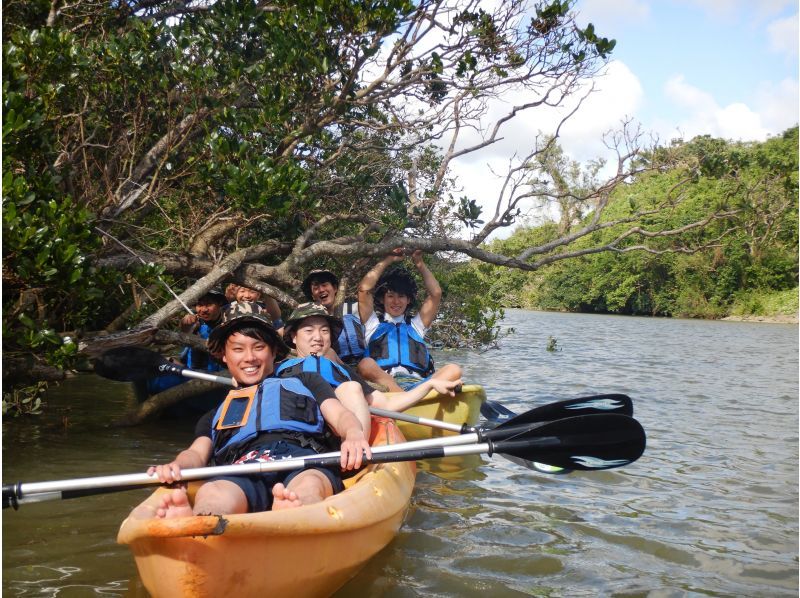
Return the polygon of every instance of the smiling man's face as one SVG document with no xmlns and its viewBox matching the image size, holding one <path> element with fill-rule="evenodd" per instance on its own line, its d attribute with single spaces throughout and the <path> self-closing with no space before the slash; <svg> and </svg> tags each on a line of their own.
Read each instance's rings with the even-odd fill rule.
<svg viewBox="0 0 800 598">
<path fill-rule="evenodd" d="M 331 346 L 331 330 L 329 322 L 326 318 L 319 316 L 312 316 L 305 319 L 298 325 L 296 331 L 292 335 L 297 351 L 299 357 L 306 357 L 312 354 L 323 355 Z"/>
<path fill-rule="evenodd" d="M 237 380 L 241 386 L 249 386 L 260 383 L 266 377 L 273 372 L 275 353 L 269 343 L 263 340 L 249 337 L 235 331 L 227 338 L 223 360 L 227 366 L 233 378 Z"/>
<path fill-rule="evenodd" d="M 312 281 L 310 287 L 312 300 L 316 303 L 322 306 L 330 313 L 333 307 L 337 290 L 337 288 L 329 281 Z"/>
</svg>

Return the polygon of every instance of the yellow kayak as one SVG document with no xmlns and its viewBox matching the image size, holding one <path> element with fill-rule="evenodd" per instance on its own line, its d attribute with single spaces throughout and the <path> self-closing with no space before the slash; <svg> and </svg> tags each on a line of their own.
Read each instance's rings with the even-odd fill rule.
<svg viewBox="0 0 800 598">
<path fill-rule="evenodd" d="M 143 584 L 153 597 L 217 597 L 231 595 L 241 598 L 269 595 L 299 597 L 329 596 L 354 576 L 369 560 L 395 537 L 407 512 L 417 469 L 412 461 L 370 465 L 345 482 L 346 490 L 319 503 L 292 509 L 225 516 L 202 516 L 168 519 L 138 518 L 136 514 L 150 512 L 166 489 L 160 488 L 133 511 L 120 527 L 117 542 L 130 545 Z M 373 418 L 371 441 L 372 446 L 397 444 L 405 440 L 393 421 L 382 418 Z M 197 490 L 190 485 L 190 498 Z"/>
<path fill-rule="evenodd" d="M 479 385 L 464 385 L 459 393 L 452 397 L 432 391 L 418 403 L 403 412 L 409 415 L 438 420 L 460 425 L 465 423 L 470 426 L 475 426 L 480 416 L 480 406 L 487 399 L 483 387 Z M 456 433 L 422 425 L 398 421 L 398 424 L 403 435 L 410 441 L 451 435 Z"/>
</svg>

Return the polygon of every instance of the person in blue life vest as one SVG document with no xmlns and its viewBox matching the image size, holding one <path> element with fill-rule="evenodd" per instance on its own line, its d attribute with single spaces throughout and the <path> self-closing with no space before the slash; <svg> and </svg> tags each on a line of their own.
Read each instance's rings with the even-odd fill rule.
<svg viewBox="0 0 800 598">
<path fill-rule="evenodd" d="M 366 355 L 374 359 L 380 367 L 396 378 L 402 387 L 409 389 L 428 377 L 449 380 L 459 380 L 462 374 L 460 366 L 456 364 L 447 364 L 436 370 L 424 340 L 425 335 L 437 315 L 442 295 L 441 286 L 424 262 L 422 252 L 416 249 L 411 256 L 412 262 L 422 277 L 427 294 L 417 314 L 412 317 L 410 312 L 416 305 L 417 285 L 410 273 L 400 266 L 386 272 L 389 266 L 404 259 L 404 250 L 398 247 L 368 272 L 360 282 L 358 290 L 360 318 L 365 325 Z"/>
<path fill-rule="evenodd" d="M 230 392 L 220 407 L 209 412 L 198 421 L 193 443 L 169 463 L 148 468 L 147 473 L 163 483 L 173 483 L 181 479 L 181 469 L 203 467 L 210 462 L 215 465 L 276 460 L 281 458 L 311 455 L 327 450 L 325 432 L 327 424 L 341 440 L 341 470 L 359 469 L 364 454 L 371 458 L 371 450 L 361 425 L 353 414 L 338 401 L 332 388 L 319 374 L 301 373 L 289 378 L 273 377 L 274 360 L 283 358 L 289 350 L 275 329 L 262 307 L 257 304 L 236 302 L 225 308 L 222 323 L 215 328 L 208 341 L 209 350 L 223 360 L 239 387 Z M 192 506 L 184 488 L 176 488 L 165 495 L 155 512 L 133 513 L 135 517 L 178 517 L 203 514 L 219 515 L 291 508 L 318 502 L 343 489 L 340 468 L 317 468 L 298 471 L 268 472 L 254 475 L 222 476 L 210 479 L 199 488 Z"/>
<path fill-rule="evenodd" d="M 237 285 L 234 294 L 236 302 L 253 302 L 261 304 L 265 308 L 275 327 L 278 333 L 282 335 L 282 331 L 284 323 L 281 318 L 281 311 L 278 303 L 276 299 L 259 291 L 245 286 Z"/>
<path fill-rule="evenodd" d="M 226 303 L 224 294 L 219 291 L 212 289 L 199 298 L 194 309 L 195 314 L 188 314 L 180 320 L 179 328 L 181 332 L 189 334 L 196 334 L 206 341 L 211 332 L 221 321 L 223 307 Z M 180 362 L 188 368 L 201 370 L 216 371 L 223 369 L 221 364 L 209 356 L 206 351 L 186 347 L 180 357 Z"/>
<path fill-rule="evenodd" d="M 334 355 L 332 351 L 326 356 L 335 361 L 357 367 L 359 374 L 369 381 L 382 386 L 393 392 L 403 391 L 393 377 L 379 367 L 374 360 L 365 356 L 366 345 L 363 326 L 358 314 L 358 304 L 346 302 L 336 303 L 339 286 L 339 279 L 332 271 L 323 269 L 317 269 L 310 272 L 303 281 L 301 288 L 307 299 L 321 306 L 331 315 L 341 319 L 341 331 L 337 337 L 338 344 Z"/>
<path fill-rule="evenodd" d="M 221 320 L 222 309 L 227 302 L 223 293 L 213 289 L 207 292 L 198 299 L 194 308 L 194 312 L 183 317 L 179 324 L 180 331 L 187 334 L 195 334 L 205 341 L 213 329 Z M 190 369 L 203 370 L 210 372 L 217 372 L 224 369 L 224 365 L 209 355 L 207 351 L 193 347 L 185 346 L 178 358 L 172 360 Z M 167 375 L 152 378 L 137 384 L 136 389 L 137 395 L 150 396 L 187 382 L 189 379 L 179 375 Z"/>
<path fill-rule="evenodd" d="M 330 315 L 322 306 L 309 302 L 298 306 L 288 318 L 284 331 L 284 339 L 289 346 L 295 348 L 297 356 L 290 358 L 276 365 L 276 376 L 295 376 L 300 372 L 316 372 L 325 378 L 335 390 L 337 397 L 341 403 L 355 414 L 364 429 L 368 430 L 371 424 L 369 406 L 401 412 L 416 403 L 433 390 L 445 395 L 454 396 L 456 387 L 462 384 L 461 380 L 427 379 L 409 391 L 387 394 L 375 389 L 351 366 L 337 362 L 325 357 L 327 350 L 336 345 L 343 324 L 338 317 Z"/>
</svg>

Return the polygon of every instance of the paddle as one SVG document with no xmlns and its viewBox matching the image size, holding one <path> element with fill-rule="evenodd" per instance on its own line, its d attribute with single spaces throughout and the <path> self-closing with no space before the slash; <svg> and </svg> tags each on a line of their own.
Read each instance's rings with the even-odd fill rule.
<svg viewBox="0 0 800 598">
<path fill-rule="evenodd" d="M 549 421 L 580 415 L 611 413 L 633 416 L 633 402 L 627 395 L 617 394 L 605 394 L 560 401 L 538 407 L 518 415 L 506 419 L 492 430 L 500 430 L 518 425 Z M 486 429 L 448 423 L 438 420 L 419 417 L 408 414 L 389 411 L 371 407 L 370 412 L 376 415 L 447 430 L 460 432 L 462 436 L 450 438 L 465 438 L 470 436 L 470 432 L 474 433 L 475 443 L 492 436 L 484 436 Z M 540 463 L 514 458 L 514 462 L 541 473 L 554 474 L 567 474 L 570 470 Z M 507 409 L 507 413 L 514 413 Z"/>
<path fill-rule="evenodd" d="M 482 443 L 424 448 L 409 448 L 406 444 L 375 447 L 370 463 L 405 461 L 484 453 L 490 456 L 495 453 L 528 461 L 534 460 L 554 466 L 583 470 L 603 470 L 627 465 L 638 459 L 644 452 L 646 441 L 644 430 L 635 419 L 624 415 L 605 414 L 573 417 L 545 423 L 508 428 L 503 439 L 495 440 L 488 438 Z M 143 473 L 57 481 L 9 484 L 2 487 L 3 508 L 31 502 L 71 498 L 161 484 L 157 479 Z M 184 481 L 200 479 L 221 475 L 249 475 L 262 472 L 339 466 L 341 453 L 329 453 L 323 455 L 259 463 L 187 469 L 180 472 Z"/>
<path fill-rule="evenodd" d="M 495 401 L 487 400 L 481 405 L 481 414 L 489 422 L 497 424 L 513 420 L 519 423 L 550 420 L 568 416 L 568 412 L 577 415 L 596 413 L 615 413 L 633 416 L 633 404 L 629 396 L 622 394 L 600 394 L 556 402 L 522 414 L 518 414 Z M 536 412 L 533 420 L 531 416 L 532 412 Z M 553 413 L 549 413 L 547 408 L 552 409 Z"/>
<path fill-rule="evenodd" d="M 561 401 L 542 406 L 519 415 L 501 405 L 495 401 L 487 400 L 481 405 L 481 412 L 488 421 L 496 423 L 507 422 L 512 420 L 516 423 L 529 423 L 559 419 L 573 416 L 606 413 L 633 415 L 632 400 L 625 394 L 604 394 Z M 235 384 L 231 378 L 195 371 L 174 363 L 155 352 L 139 347 L 121 347 L 104 353 L 95 364 L 95 372 L 106 378 L 119 381 L 133 381 L 160 374 L 175 374 L 187 377 L 208 380 L 232 386 Z M 441 428 L 461 433 L 474 432 L 475 428 L 466 425 L 460 426 L 431 419 L 421 418 L 375 409 L 373 413 L 418 424 Z"/>
<path fill-rule="evenodd" d="M 101 356 L 95 364 L 95 371 L 98 375 L 112 380 L 130 382 L 158 375 L 172 374 L 215 382 L 234 387 L 233 379 L 204 372 L 192 370 L 172 362 L 155 352 L 139 347 L 120 347 L 108 351 Z"/>
<path fill-rule="evenodd" d="M 108 351 L 96 362 L 95 371 L 101 376 L 120 381 L 131 381 L 157 374 L 175 373 L 188 377 L 202 378 L 233 386 L 233 379 L 194 371 L 169 361 L 157 353 L 140 347 L 123 347 Z M 549 421 L 573 416 L 600 413 L 617 413 L 632 416 L 633 408 L 630 397 L 619 394 L 607 394 L 562 401 L 539 407 L 518 415 L 494 401 L 486 401 L 492 404 L 491 412 L 510 425 Z M 449 437 L 449 444 L 454 445 L 480 441 L 484 438 L 479 434 L 467 437 L 467 433 L 479 433 L 478 429 L 465 424 L 459 425 L 371 407 L 370 412 L 376 415 L 457 432 L 462 436 Z M 516 463 L 542 473 L 555 474 L 569 473 L 569 470 L 550 466 L 542 463 L 528 462 L 516 458 Z M 485 402 L 480 409 L 483 414 Z"/>
</svg>

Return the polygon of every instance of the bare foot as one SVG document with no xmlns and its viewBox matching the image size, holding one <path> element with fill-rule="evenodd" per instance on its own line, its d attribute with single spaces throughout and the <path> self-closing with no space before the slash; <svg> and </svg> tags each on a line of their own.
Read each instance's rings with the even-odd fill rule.
<svg viewBox="0 0 800 598">
<path fill-rule="evenodd" d="M 303 505 L 296 493 L 292 491 L 288 491 L 282 483 L 278 483 L 273 486 L 272 492 L 273 494 L 273 501 L 272 510 L 277 510 L 293 508 L 301 506 Z"/>
<path fill-rule="evenodd" d="M 186 490 L 182 488 L 178 488 L 173 490 L 162 498 L 159 506 L 156 510 L 156 517 L 161 518 L 188 517 L 194 514 L 191 506 L 189 502 Z"/>
</svg>

